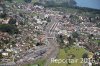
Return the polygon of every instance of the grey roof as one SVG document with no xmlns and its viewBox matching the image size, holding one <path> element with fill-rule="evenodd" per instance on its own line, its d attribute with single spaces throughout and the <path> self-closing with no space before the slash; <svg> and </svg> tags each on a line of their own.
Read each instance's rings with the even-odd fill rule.
<svg viewBox="0 0 100 66">
<path fill-rule="evenodd" d="M 0 11 L 4 10 L 2 9 L 4 8 L 0 7 Z"/>
</svg>

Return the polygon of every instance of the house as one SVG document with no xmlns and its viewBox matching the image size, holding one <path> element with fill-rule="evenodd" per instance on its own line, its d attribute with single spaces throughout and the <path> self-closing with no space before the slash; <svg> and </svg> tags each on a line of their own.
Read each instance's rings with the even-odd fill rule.
<svg viewBox="0 0 100 66">
<path fill-rule="evenodd" d="M 90 62 L 88 62 L 88 66 L 92 66 L 92 63 Z"/>
<path fill-rule="evenodd" d="M 0 19 L 0 23 L 3 24 L 8 24 L 8 23 L 10 19 L 8 16 L 7 19 Z"/>
<path fill-rule="evenodd" d="M 45 35 L 40 35 L 39 34 L 38 39 L 40 42 L 44 42 L 45 40 Z"/>
<path fill-rule="evenodd" d="M 57 33 L 60 34 L 67 35 L 67 31 L 65 30 L 61 30 Z"/>
<path fill-rule="evenodd" d="M 42 23 L 41 19 L 37 19 L 37 23 L 39 24 L 43 24 Z"/>
<path fill-rule="evenodd" d="M 12 52 L 12 50 L 7 48 L 8 49 L 4 49 L 8 52 Z"/>
<path fill-rule="evenodd" d="M 3 50 L 4 49 L 0 49 L 0 54 Z"/>
<path fill-rule="evenodd" d="M 3 9 L 4 8 L 0 7 L 0 14 L 3 13 Z"/>
<path fill-rule="evenodd" d="M 0 32 L 0 40 L 10 40 L 10 35 L 4 32 Z"/>
<path fill-rule="evenodd" d="M 6 57 L 10 54 L 7 52 L 2 52 L 2 56 L 6 56 Z"/>
<path fill-rule="evenodd" d="M 41 10 L 45 8 L 43 6 L 35 5 L 34 8 L 38 9 L 42 9 Z"/>
</svg>

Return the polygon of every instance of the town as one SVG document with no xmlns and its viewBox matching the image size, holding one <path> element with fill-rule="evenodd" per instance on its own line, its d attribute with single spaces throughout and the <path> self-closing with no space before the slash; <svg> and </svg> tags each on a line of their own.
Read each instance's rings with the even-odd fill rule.
<svg viewBox="0 0 100 66">
<path fill-rule="evenodd" d="M 93 66 L 99 66 L 100 64 L 100 14 L 91 14 L 94 16 L 90 16 L 90 14 L 93 12 L 80 12 L 74 11 L 73 13 L 71 12 L 64 12 L 61 10 L 55 10 L 55 8 L 45 8 L 44 6 L 38 5 L 34 5 L 31 3 L 20 3 L 16 1 L 13 1 L 13 3 L 9 3 L 8 1 L 3 1 L 1 0 L 0 5 L 0 66 L 25 66 L 28 64 L 36 64 L 39 66 L 61 66 L 59 65 L 58 65 L 50 63 L 52 57 L 53 58 L 62 58 L 63 54 L 60 52 L 64 52 L 67 56 L 63 57 L 64 59 L 67 58 L 71 59 L 74 58 L 78 59 L 81 58 L 87 58 L 92 59 L 96 62 L 79 63 L 79 65 L 77 64 L 76 66 L 88 66 L 86 65 Z M 35 63 L 35 62 L 40 59 L 46 60 L 45 61 L 44 65 L 40 65 L 37 63 Z M 88 13 L 88 17 L 87 15 L 83 15 L 83 13 Z M 79 55 L 74 54 L 75 52 L 81 54 Z M 72 63 L 68 63 L 68 66 L 70 64 Z M 66 54 L 69 53 L 68 55 Z M 76 57 L 79 56 L 81 57 Z M 73 66 L 75 65 L 70 65 Z"/>
</svg>

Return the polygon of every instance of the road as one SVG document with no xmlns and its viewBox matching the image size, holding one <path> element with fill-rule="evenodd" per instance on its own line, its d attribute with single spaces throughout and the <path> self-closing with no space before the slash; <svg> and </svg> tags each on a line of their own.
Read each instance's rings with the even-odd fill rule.
<svg viewBox="0 0 100 66">
<path fill-rule="evenodd" d="M 56 58 L 59 51 L 59 49 L 56 39 L 55 34 L 55 32 L 56 34 L 55 29 L 58 24 L 58 21 L 55 17 L 54 19 L 53 17 L 52 22 L 50 22 L 47 26 L 46 31 L 46 35 L 49 42 L 50 46 L 52 50 L 48 56 L 47 61 L 44 66 L 49 66 L 51 61 L 51 58 Z"/>
</svg>

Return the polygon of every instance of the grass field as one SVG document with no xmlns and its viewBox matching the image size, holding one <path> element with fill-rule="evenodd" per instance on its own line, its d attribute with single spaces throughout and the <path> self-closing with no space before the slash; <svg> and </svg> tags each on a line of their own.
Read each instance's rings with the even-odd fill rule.
<svg viewBox="0 0 100 66">
<path fill-rule="evenodd" d="M 37 64 L 40 66 L 44 66 L 45 60 L 38 60 L 35 64 Z M 34 64 L 32 65 L 31 66 L 35 65 Z"/>
<path fill-rule="evenodd" d="M 69 55 L 73 55 L 71 54 L 75 55 L 75 58 L 78 59 L 82 58 L 82 55 L 87 51 L 83 48 L 73 47 L 71 47 L 68 49 L 69 48 L 62 49 L 61 48 L 58 56 L 58 59 L 65 59 L 69 57 Z M 67 64 L 69 63 L 64 63 L 56 64 L 58 63 L 53 63 L 50 65 L 48 66 L 81 66 L 83 65 L 79 62 L 82 60 L 80 60 L 76 63 Z"/>
<path fill-rule="evenodd" d="M 44 66 L 45 60 L 41 59 L 37 60 L 34 64 L 30 64 L 24 65 L 22 66 L 35 66 L 39 65 L 40 66 Z"/>
</svg>

